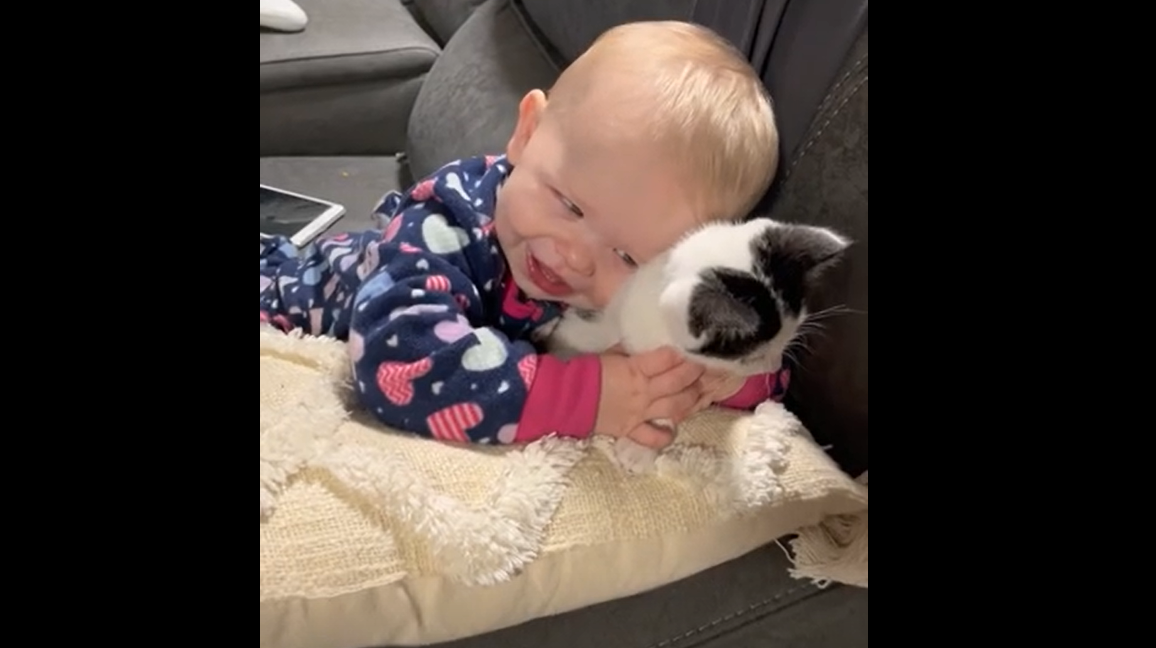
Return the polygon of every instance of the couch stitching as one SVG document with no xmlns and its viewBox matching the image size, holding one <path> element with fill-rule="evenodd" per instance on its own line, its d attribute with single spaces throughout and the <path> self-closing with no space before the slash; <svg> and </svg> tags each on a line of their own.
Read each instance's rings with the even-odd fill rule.
<svg viewBox="0 0 1156 648">
<path fill-rule="evenodd" d="M 821 114 L 823 110 L 827 107 L 828 102 L 832 99 L 840 88 L 858 69 L 869 56 L 865 54 L 853 64 L 851 68 L 832 86 L 830 90 L 822 100 L 816 110 L 816 114 Z"/>
<path fill-rule="evenodd" d="M 773 603 L 799 590 L 806 589 L 809 585 L 800 585 L 786 590 L 772 597 L 721 617 L 699 627 L 688 631 L 681 635 L 663 640 L 648 647 L 649 648 L 663 648 L 684 640 L 731 620 L 750 613 Z"/>
<path fill-rule="evenodd" d="M 551 66 L 559 73 L 568 66 L 563 55 L 554 47 L 548 44 L 548 40 L 522 5 L 522 0 L 507 0 L 507 6 L 514 14 L 535 47 Z"/>
<path fill-rule="evenodd" d="M 870 76 L 864 76 L 861 81 L 852 86 L 846 97 L 839 104 L 828 118 L 824 121 L 816 132 L 807 142 L 784 175 L 784 180 L 790 177 L 794 170 L 829 125 L 868 80 Z"/>
</svg>

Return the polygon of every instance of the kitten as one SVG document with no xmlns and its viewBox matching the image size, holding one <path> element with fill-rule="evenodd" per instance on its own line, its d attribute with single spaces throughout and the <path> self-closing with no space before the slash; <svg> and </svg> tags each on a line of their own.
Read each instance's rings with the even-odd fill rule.
<svg viewBox="0 0 1156 648">
<path fill-rule="evenodd" d="M 741 223 L 711 223 L 689 234 L 664 253 L 638 268 L 602 312 L 568 309 L 546 341 L 547 349 L 560 356 L 602 352 L 618 343 L 630 354 L 668 345 L 679 349 L 689 358 L 710 368 L 745 377 L 780 370 L 784 352 L 808 314 L 808 306 L 823 272 L 841 259 L 850 241 L 826 228 L 781 223 L 765 217 Z M 622 436 L 615 443 L 616 460 L 631 473 L 645 472 L 653 465 L 657 453 Z M 656 420 L 651 423 L 674 429 L 670 421 Z"/>
</svg>

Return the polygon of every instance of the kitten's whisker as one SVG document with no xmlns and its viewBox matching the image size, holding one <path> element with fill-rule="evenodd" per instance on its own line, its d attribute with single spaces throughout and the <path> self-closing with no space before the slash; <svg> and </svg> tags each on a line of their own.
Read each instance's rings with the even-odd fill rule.
<svg viewBox="0 0 1156 648">
<path fill-rule="evenodd" d="M 859 314 L 866 315 L 868 312 L 850 308 L 844 305 L 838 305 L 826 308 L 807 315 L 807 320 L 817 320 L 826 319 L 837 315 L 854 314 Z"/>
<path fill-rule="evenodd" d="M 814 331 L 826 331 L 826 325 L 820 322 L 816 322 L 804 321 L 797 329 L 796 335 L 805 334 Z"/>
<path fill-rule="evenodd" d="M 801 350 L 807 354 L 812 354 L 815 352 L 806 343 L 797 337 L 788 343 L 784 349 L 783 354 L 785 356 L 789 354 L 794 355 L 796 351 Z"/>
<path fill-rule="evenodd" d="M 815 350 L 804 342 L 800 342 L 797 344 L 792 345 L 797 349 L 801 349 L 804 352 L 809 355 L 813 355 Z"/>
<path fill-rule="evenodd" d="M 787 345 L 784 350 L 784 356 L 788 351 L 793 352 L 797 350 L 801 350 L 808 355 L 813 355 L 815 352 L 811 345 L 811 339 L 809 339 L 813 334 L 821 340 L 829 333 L 824 325 L 816 322 L 804 321 L 797 330 L 795 335 Z"/>
<path fill-rule="evenodd" d="M 796 341 L 802 341 L 813 334 L 819 336 L 820 338 L 828 334 L 826 328 L 820 325 L 813 325 L 810 327 L 801 327 L 796 331 L 796 335 L 789 344 L 793 344 Z"/>
<path fill-rule="evenodd" d="M 785 350 L 783 355 L 788 358 L 796 371 L 803 371 L 804 367 L 801 359 L 796 356 L 793 352 L 789 352 Z"/>
<path fill-rule="evenodd" d="M 809 353 L 813 352 L 813 348 L 811 347 L 812 339 L 804 336 L 803 337 L 799 337 L 791 342 L 788 346 L 792 345 L 796 345 L 801 347 Z M 825 339 L 823 335 L 817 335 L 817 339 L 820 343 Z"/>
</svg>

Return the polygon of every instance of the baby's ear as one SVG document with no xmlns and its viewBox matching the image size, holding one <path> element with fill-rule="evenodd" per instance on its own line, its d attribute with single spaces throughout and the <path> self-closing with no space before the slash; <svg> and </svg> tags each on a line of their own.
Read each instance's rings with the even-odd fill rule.
<svg viewBox="0 0 1156 648">
<path fill-rule="evenodd" d="M 542 112 L 546 106 L 547 100 L 545 94 L 540 90 L 535 89 L 526 94 L 518 105 L 518 117 L 514 131 L 507 145 L 507 158 L 511 165 L 516 166 L 520 163 L 522 154 L 532 135 L 536 129 Z"/>
</svg>

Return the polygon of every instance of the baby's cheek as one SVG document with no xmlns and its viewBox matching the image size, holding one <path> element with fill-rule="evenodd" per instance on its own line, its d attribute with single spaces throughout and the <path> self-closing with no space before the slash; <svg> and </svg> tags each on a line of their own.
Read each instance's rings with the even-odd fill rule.
<svg viewBox="0 0 1156 648">
<path fill-rule="evenodd" d="M 611 270 L 602 273 L 599 280 L 585 293 L 590 303 L 580 306 L 587 309 L 602 310 L 609 304 L 618 290 L 622 289 L 628 276 Z"/>
</svg>

